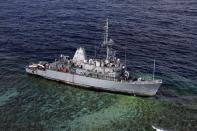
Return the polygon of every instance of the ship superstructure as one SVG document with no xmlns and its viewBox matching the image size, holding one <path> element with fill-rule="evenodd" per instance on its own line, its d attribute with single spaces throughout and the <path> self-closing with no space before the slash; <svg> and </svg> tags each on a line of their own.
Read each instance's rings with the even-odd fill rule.
<svg viewBox="0 0 197 131">
<path fill-rule="evenodd" d="M 86 54 L 85 49 L 81 47 L 77 49 L 72 59 L 68 56 L 62 55 L 62 53 L 58 59 L 51 63 L 41 61 L 37 63 L 31 64 L 26 67 L 26 72 L 32 74 L 41 76 L 50 79 L 63 82 L 70 84 L 88 88 L 94 88 L 99 89 L 116 92 L 120 92 L 138 95 L 151 96 L 155 95 L 157 91 L 162 83 L 162 80 L 143 80 L 141 77 L 137 78 L 129 74 L 129 71 L 126 70 L 126 65 L 121 63 L 120 59 L 116 57 L 115 53 L 112 49 L 113 44 L 114 44 L 113 40 L 108 38 L 108 20 L 106 21 L 105 30 L 104 40 L 102 46 L 106 48 L 106 58 L 87 58 Z"/>
</svg>

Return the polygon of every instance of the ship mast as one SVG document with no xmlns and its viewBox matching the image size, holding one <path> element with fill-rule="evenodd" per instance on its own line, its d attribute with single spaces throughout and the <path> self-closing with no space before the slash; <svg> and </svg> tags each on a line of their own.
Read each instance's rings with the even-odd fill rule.
<svg viewBox="0 0 197 131">
<path fill-rule="evenodd" d="M 155 78 L 155 60 L 154 58 L 154 62 L 153 71 L 153 81 Z"/>
<path fill-rule="evenodd" d="M 103 37 L 105 37 L 104 41 L 107 42 L 108 42 L 108 28 L 109 30 L 108 23 L 108 18 L 106 19 L 105 32 L 105 36 Z"/>
<path fill-rule="evenodd" d="M 126 54 L 127 56 L 126 51 L 126 43 L 125 46 L 125 50 L 124 48 L 125 58 L 125 62 L 124 60 L 125 64 L 125 67 L 127 67 L 126 58 L 127 60 L 126 56 L 127 58 Z"/>
<path fill-rule="evenodd" d="M 105 31 L 104 39 L 103 44 L 104 47 L 106 47 L 106 60 L 109 60 L 111 54 L 111 50 L 113 42 L 111 39 L 109 41 L 108 34 L 108 28 L 109 30 L 108 23 L 108 19 L 106 19 L 106 23 L 104 27 Z"/>
</svg>

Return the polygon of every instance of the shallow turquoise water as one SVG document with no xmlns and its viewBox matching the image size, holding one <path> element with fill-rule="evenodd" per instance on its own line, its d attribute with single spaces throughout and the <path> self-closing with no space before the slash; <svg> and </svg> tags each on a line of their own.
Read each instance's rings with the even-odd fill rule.
<svg viewBox="0 0 197 131">
<path fill-rule="evenodd" d="M 193 130 L 196 128 L 197 116 L 196 96 L 191 94 L 182 96 L 175 91 L 166 89 L 165 86 L 162 86 L 164 92 L 168 94 L 167 96 L 159 95 L 159 94 L 155 97 L 139 97 L 103 92 L 99 92 L 81 89 L 82 88 L 75 88 L 59 83 L 37 77 L 21 74 L 21 75 L 10 77 L 9 82 L 17 78 L 14 83 L 10 82 L 4 85 L 8 86 L 5 91 L 2 91 L 0 105 L 1 103 L 1 111 L 0 115 L 2 129 L 8 130 L 17 129 L 22 129 L 27 130 L 31 129 L 36 130 L 40 129 L 49 130 L 122 130 L 130 129 L 135 130 L 153 130 L 152 126 L 166 129 L 187 130 Z"/>
</svg>

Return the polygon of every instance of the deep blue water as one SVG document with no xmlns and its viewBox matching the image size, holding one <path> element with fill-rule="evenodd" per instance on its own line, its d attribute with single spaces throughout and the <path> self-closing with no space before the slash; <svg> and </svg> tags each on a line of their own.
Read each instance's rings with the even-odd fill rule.
<svg viewBox="0 0 197 131">
<path fill-rule="evenodd" d="M 109 0 L 40 0 L 9 0 L 5 1 L 0 1 L 0 128 L 3 130 L 129 130 L 153 130 L 152 125 L 166 129 L 179 130 L 193 130 L 197 129 L 197 25 L 197 0 L 191 0 Z M 156 58 L 156 74 L 157 78 L 161 78 L 164 82 L 160 89 L 155 97 L 147 98 L 137 97 L 103 92 L 87 91 L 44 79 L 26 75 L 24 68 L 29 62 L 43 60 L 52 61 L 61 54 L 73 55 L 77 47 L 81 46 L 85 48 L 88 56 L 93 56 L 95 51 L 94 48 L 99 47 L 103 39 L 103 26 L 106 18 L 109 18 L 110 37 L 115 41 L 114 49 L 117 49 L 117 56 L 124 60 L 124 48 L 127 47 L 127 66 L 134 74 L 142 74 L 146 77 L 151 77 L 153 65 L 153 59 Z"/>
</svg>

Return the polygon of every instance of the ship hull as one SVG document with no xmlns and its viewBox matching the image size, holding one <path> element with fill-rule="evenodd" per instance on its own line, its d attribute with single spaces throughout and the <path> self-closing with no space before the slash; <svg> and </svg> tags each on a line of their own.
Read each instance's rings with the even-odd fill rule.
<svg viewBox="0 0 197 131">
<path fill-rule="evenodd" d="M 49 70 L 32 70 L 28 68 L 26 68 L 26 72 L 30 74 L 41 76 L 48 79 L 64 82 L 64 83 L 82 87 L 92 89 L 106 90 L 107 91 L 117 92 L 130 94 L 144 96 L 154 96 L 159 88 L 161 84 L 161 82 L 143 82 L 139 81 L 133 82 L 127 82 L 113 81 L 95 78 L 83 76 L 81 75 L 66 73 L 57 71 Z"/>
</svg>

